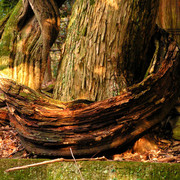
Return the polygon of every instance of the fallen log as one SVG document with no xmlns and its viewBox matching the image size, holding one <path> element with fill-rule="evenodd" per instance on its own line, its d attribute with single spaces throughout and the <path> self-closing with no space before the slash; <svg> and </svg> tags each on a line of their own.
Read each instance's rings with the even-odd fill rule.
<svg viewBox="0 0 180 180">
<path fill-rule="evenodd" d="M 21 85 L 12 80 L 8 79 L 0 78 L 0 90 L 5 96 L 5 100 L 9 113 L 10 121 L 16 129 L 24 146 L 28 151 L 39 155 L 58 156 L 71 156 L 69 149 L 72 148 L 74 155 L 79 156 L 92 155 L 104 151 L 124 146 L 125 144 L 130 142 L 149 129 L 164 119 L 176 102 L 179 93 L 180 77 L 179 49 L 175 41 L 168 37 L 167 34 L 158 30 L 159 35 L 157 41 L 160 46 L 157 46 L 151 65 L 147 72 L 146 77 L 140 82 L 127 89 L 129 90 L 118 96 L 98 102 L 92 102 L 85 100 L 79 100 L 66 103 L 51 99 L 23 85 Z"/>
</svg>

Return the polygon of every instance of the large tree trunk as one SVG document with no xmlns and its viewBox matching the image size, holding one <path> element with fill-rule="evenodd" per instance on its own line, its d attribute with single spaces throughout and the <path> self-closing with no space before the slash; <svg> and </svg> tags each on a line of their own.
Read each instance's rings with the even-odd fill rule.
<svg viewBox="0 0 180 180">
<path fill-rule="evenodd" d="M 125 93 L 115 97 L 101 101 L 92 103 L 88 101 L 77 101 L 65 103 L 44 97 L 26 86 L 20 85 L 11 80 L 4 79 L 0 79 L 0 91 L 4 94 L 6 103 L 9 111 L 10 121 L 14 125 L 20 136 L 24 146 L 29 151 L 39 155 L 60 156 L 71 156 L 69 149 L 72 148 L 73 152 L 76 156 L 92 155 L 104 151 L 123 146 L 134 139 L 141 134 L 161 121 L 171 109 L 176 101 L 179 91 L 180 79 L 180 62 L 179 50 L 175 42 L 169 38 L 167 34 L 158 29 L 154 37 L 155 37 L 156 50 L 154 51 L 153 60 L 154 68 L 151 64 L 148 69 L 149 75 L 139 83 L 129 87 Z M 151 71 L 152 67 L 156 71 Z"/>
<path fill-rule="evenodd" d="M 118 95 L 122 91 L 126 91 L 128 86 L 143 79 L 149 63 L 150 57 L 147 58 L 148 45 L 154 32 L 156 16 L 159 1 L 154 0 L 134 1 L 128 0 L 124 1 L 120 0 L 110 1 L 105 0 L 85 1 L 77 0 L 73 7 L 72 14 L 69 24 L 68 33 L 65 48 L 64 57 L 61 61 L 56 85 L 54 93 L 54 98 L 64 101 L 68 101 L 74 99 L 87 99 L 95 101 L 101 100 Z"/>
<path fill-rule="evenodd" d="M 1 37 L 0 42 L 0 73 L 8 77 L 26 85 L 34 89 L 40 89 L 42 84 L 46 66 L 49 52 L 49 50 L 57 36 L 59 27 L 59 10 L 57 4 L 52 0 L 38 1 L 24 0 L 23 3 L 20 0 L 19 2 L 12 13 L 12 14 L 2 20 L 0 27 L 1 31 L 0 32 Z M 65 1 L 61 1 L 60 5 Z"/>
<path fill-rule="evenodd" d="M 179 0 L 160 0 L 160 2 L 158 14 L 157 19 L 157 23 L 160 27 L 173 34 L 175 39 L 176 39 L 179 44 L 180 44 L 180 7 Z"/>
</svg>

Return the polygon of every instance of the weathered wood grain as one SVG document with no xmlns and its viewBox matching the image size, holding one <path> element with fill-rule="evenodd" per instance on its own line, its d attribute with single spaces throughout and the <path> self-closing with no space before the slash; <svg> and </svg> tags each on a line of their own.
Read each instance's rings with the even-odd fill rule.
<svg viewBox="0 0 180 180">
<path fill-rule="evenodd" d="M 17 83 L 9 79 L 0 78 L 0 90 L 5 94 L 5 101 L 8 108 L 11 123 L 13 124 L 20 136 L 25 148 L 29 151 L 39 155 L 60 156 L 71 156 L 69 148 L 72 148 L 74 155 L 79 156 L 91 155 L 103 151 L 123 146 L 134 139 L 141 134 L 161 121 L 169 112 L 175 103 L 179 93 L 180 77 L 179 66 L 179 48 L 173 40 L 164 35 L 159 35 L 164 32 L 158 29 L 159 39 L 161 46 L 157 54 L 157 60 L 153 71 L 142 81 L 128 88 L 128 90 L 120 95 L 112 98 L 97 102 L 93 102 L 82 100 L 65 103 L 48 98 L 25 86 Z"/>
</svg>

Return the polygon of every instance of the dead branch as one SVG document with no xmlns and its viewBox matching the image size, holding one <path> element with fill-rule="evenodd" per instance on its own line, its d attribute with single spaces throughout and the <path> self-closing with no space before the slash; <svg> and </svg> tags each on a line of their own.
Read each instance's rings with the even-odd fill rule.
<svg viewBox="0 0 180 180">
<path fill-rule="evenodd" d="M 62 158 L 58 158 L 56 159 L 50 160 L 37 163 L 27 165 L 16 167 L 10 168 L 4 171 L 6 172 L 10 172 L 18 170 L 26 169 L 32 167 L 40 166 L 43 165 L 50 164 L 58 162 L 74 162 L 74 159 L 66 159 Z M 76 161 L 107 161 L 108 159 L 103 156 L 104 157 L 94 158 L 86 158 L 76 159 Z"/>
<path fill-rule="evenodd" d="M 70 151 L 76 166 L 78 170 L 82 180 L 84 180 L 84 179 L 78 165 L 76 160 L 73 154 L 73 152 L 71 148 L 70 147 Z"/>
</svg>

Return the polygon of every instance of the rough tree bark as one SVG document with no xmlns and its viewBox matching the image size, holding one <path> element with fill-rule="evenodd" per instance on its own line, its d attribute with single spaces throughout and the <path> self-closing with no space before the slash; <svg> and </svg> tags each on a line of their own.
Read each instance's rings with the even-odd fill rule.
<svg viewBox="0 0 180 180">
<path fill-rule="evenodd" d="M 28 86 L 34 89 L 40 89 L 42 84 L 46 66 L 49 52 L 49 50 L 57 36 L 59 29 L 59 6 L 65 1 L 59 1 L 58 6 L 54 0 L 37 1 L 25 0 L 23 2 L 20 0 L 11 15 L 8 16 L 1 21 L 0 26 L 0 62 L 0 66 L 1 74 L 4 74 L 10 78 L 15 80 Z"/>
<path fill-rule="evenodd" d="M 0 88 L 3 98 L 2 105 L 5 101 L 7 107 L 10 120 L 17 130 L 26 149 L 40 155 L 65 156 L 71 156 L 69 148 L 73 148 L 73 153 L 80 156 L 92 154 L 122 146 L 135 138 L 145 131 L 161 121 L 166 115 L 174 104 L 179 92 L 179 55 L 177 55 L 179 50 L 175 42 L 169 38 L 167 34 L 161 30 L 155 27 L 155 23 L 158 1 L 153 0 L 137 1 L 122 1 L 118 0 L 112 1 L 101 0 L 93 1 L 78 1 L 74 8 L 73 14 L 69 26 L 71 35 L 67 38 L 64 58 L 61 62 L 55 92 L 55 97 L 64 100 L 80 98 L 86 98 L 90 100 L 99 100 L 111 97 L 105 100 L 97 102 L 93 102 L 86 100 L 79 100 L 72 102 L 63 103 L 46 97 L 27 87 L 19 84 L 11 80 L 0 78 Z M 26 5 L 25 11 L 22 15 L 19 20 L 14 22 L 21 30 L 17 33 L 16 29 L 11 35 L 7 33 L 8 26 L 4 27 L 1 39 L 1 45 L 6 45 L 7 50 L 4 54 L 5 61 L 5 66 L 1 66 L 2 69 L 10 71 L 10 78 L 18 79 L 18 74 L 23 68 L 32 73 L 31 78 L 26 74 L 23 74 L 26 79 L 27 85 L 35 89 L 39 89 L 42 81 L 42 75 L 45 70 L 45 65 L 49 49 L 53 41 L 54 37 L 50 38 L 53 32 L 57 32 L 58 17 L 54 8 L 50 15 L 47 9 L 53 7 L 54 1 L 44 1 L 47 7 L 40 3 L 29 0 Z M 40 15 L 41 6 L 47 14 Z M 12 21 L 12 15 L 7 21 L 10 25 Z M 11 44 L 4 39 L 8 37 L 11 39 Z M 52 24 L 46 26 L 47 21 Z M 47 46 L 47 53 L 43 50 Z M 19 62 L 18 58 L 24 60 Z M 79 20 L 76 14 L 80 15 Z M 71 55 L 68 62 L 68 55 Z M 120 96 L 112 97 L 119 94 L 120 92 Z M 20 2 L 17 7 L 21 7 Z M 19 14 L 13 17 L 19 17 Z M 37 17 L 33 16 L 33 12 Z M 37 78 L 35 73 L 37 70 Z M 20 67 L 25 64 L 26 66 Z"/>
<path fill-rule="evenodd" d="M 29 151 L 39 155 L 60 156 L 71 156 L 69 149 L 72 148 L 73 152 L 76 156 L 82 156 L 95 154 L 107 150 L 123 146 L 162 120 L 171 109 L 176 101 L 179 91 L 179 85 L 180 71 L 179 73 L 180 63 L 179 49 L 174 40 L 168 38 L 168 34 L 161 30 L 157 30 L 155 37 L 155 42 L 161 46 L 156 46 L 153 57 L 154 71 L 151 71 L 152 67 L 150 63 L 150 74 L 142 81 L 128 88 L 126 92 L 118 96 L 98 102 L 91 103 L 87 101 L 77 101 L 64 103 L 43 96 L 28 87 L 18 84 L 11 80 L 0 78 L 0 89 L 5 98 L 6 103 L 9 111 L 10 121 L 14 125 L 20 136 L 24 146 Z"/>
<path fill-rule="evenodd" d="M 63 101 L 68 101 L 74 99 L 88 99 L 94 101 L 102 100 L 117 95 L 121 92 L 126 90 L 128 86 L 143 79 L 149 63 L 150 57 L 147 58 L 147 53 L 151 38 L 154 31 L 157 10 L 159 1 L 154 0 L 134 1 L 128 0 L 124 1 L 120 0 L 110 1 L 105 0 L 85 1 L 77 0 L 73 8 L 71 18 L 69 24 L 67 39 L 65 43 L 65 49 L 60 66 L 54 93 L 54 98 Z"/>
<path fill-rule="evenodd" d="M 157 23 L 160 27 L 173 34 L 179 44 L 180 44 L 180 13 L 180 9 L 179 0 L 171 0 L 173 1 L 165 0 L 160 0 L 160 2 L 158 14 L 157 19 Z"/>
</svg>

